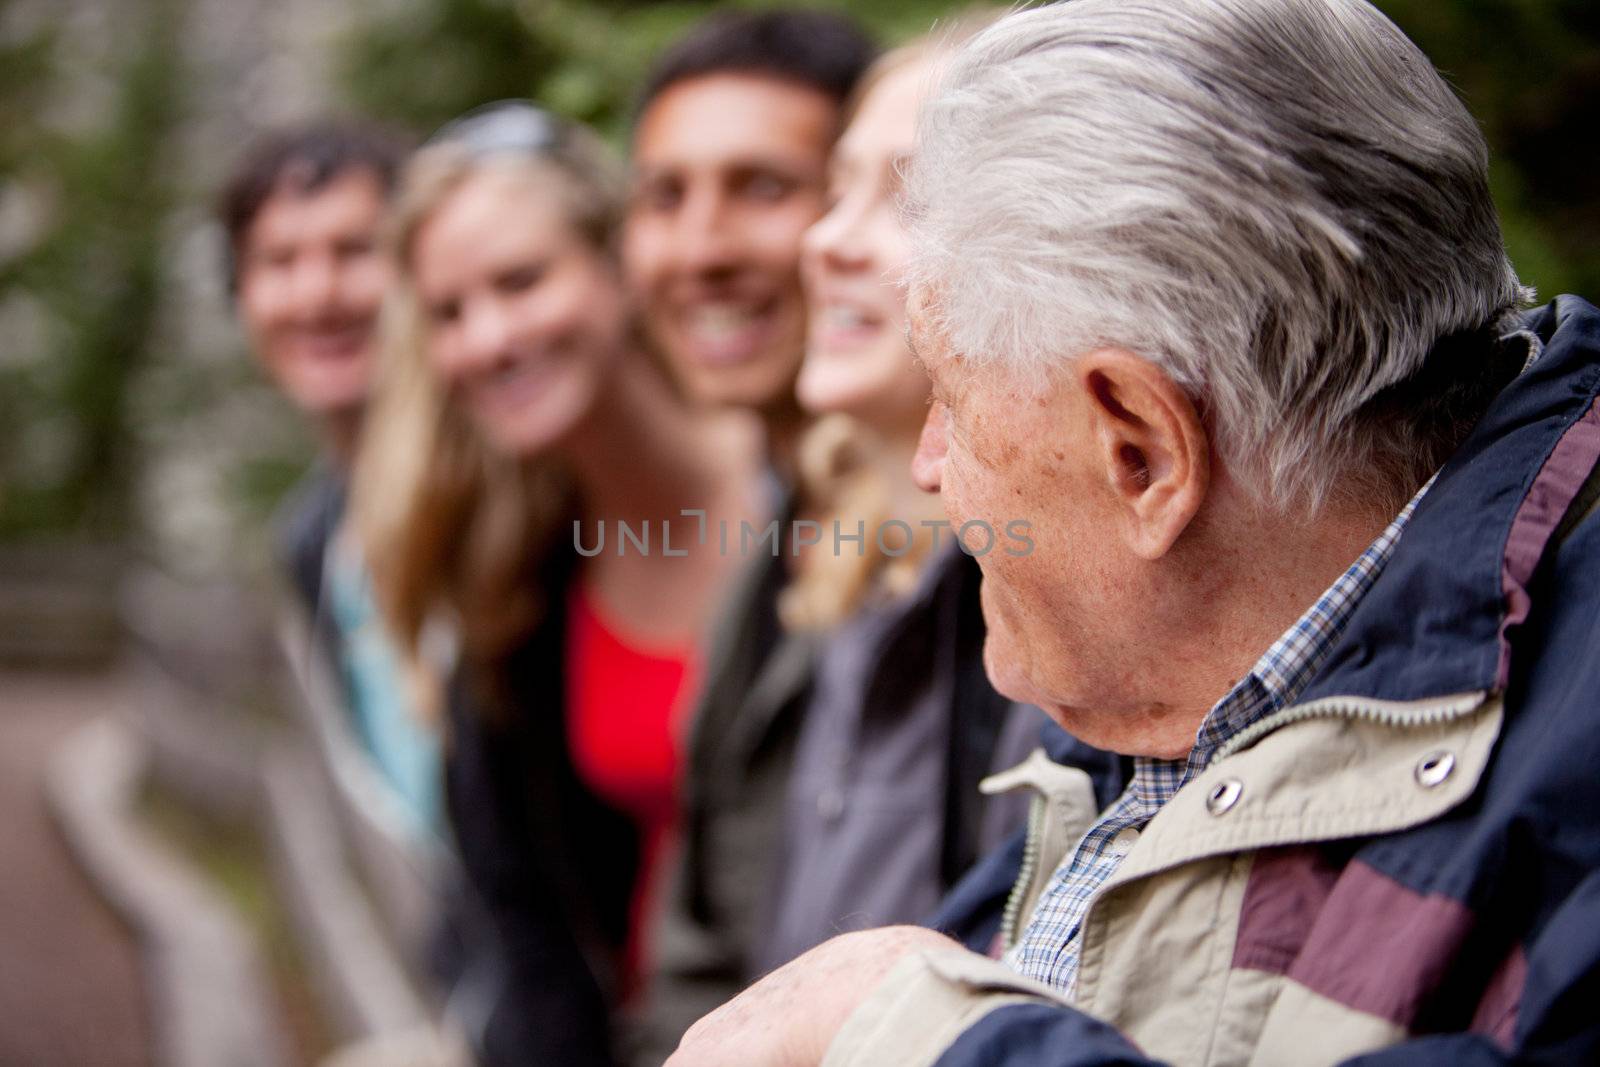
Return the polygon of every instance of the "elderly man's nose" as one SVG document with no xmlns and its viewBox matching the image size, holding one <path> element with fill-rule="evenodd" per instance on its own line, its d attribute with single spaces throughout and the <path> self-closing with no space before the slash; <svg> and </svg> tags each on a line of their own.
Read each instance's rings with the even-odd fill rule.
<svg viewBox="0 0 1600 1067">
<path fill-rule="evenodd" d="M 943 404 L 936 401 L 929 408 L 912 462 L 912 477 L 917 486 L 927 492 L 939 492 L 942 487 L 942 469 L 947 449 L 946 424 L 947 412 Z"/>
</svg>

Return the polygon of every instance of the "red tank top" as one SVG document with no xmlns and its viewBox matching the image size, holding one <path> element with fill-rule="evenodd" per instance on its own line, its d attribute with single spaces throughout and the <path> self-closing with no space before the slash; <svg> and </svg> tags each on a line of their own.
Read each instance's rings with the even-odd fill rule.
<svg viewBox="0 0 1600 1067">
<path fill-rule="evenodd" d="M 574 763 L 581 780 L 600 797 L 633 819 L 641 842 L 639 874 L 632 895 L 628 938 L 624 959 L 624 992 L 632 992 L 645 965 L 646 921 L 675 825 L 677 784 L 680 766 L 680 719 L 694 688 L 692 649 L 642 649 L 627 643 L 600 615 L 591 593 L 578 581 L 568 597 L 566 653 L 568 735 Z"/>
</svg>

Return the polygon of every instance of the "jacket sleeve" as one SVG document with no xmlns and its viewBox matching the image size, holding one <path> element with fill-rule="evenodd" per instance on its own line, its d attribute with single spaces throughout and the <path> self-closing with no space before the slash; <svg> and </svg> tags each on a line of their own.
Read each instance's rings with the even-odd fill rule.
<svg viewBox="0 0 1600 1067">
<path fill-rule="evenodd" d="M 1600 871 L 1591 871 L 1554 911 L 1527 947 L 1515 970 L 1526 975 L 1498 1018 L 1476 1020 L 1494 1035 L 1475 1033 L 1442 1035 L 1415 1040 L 1351 1060 L 1363 1067 L 1445 1067 L 1457 1064 L 1565 1063 L 1600 1063 L 1600 961 Z"/>
<path fill-rule="evenodd" d="M 849 1018 L 823 1059 L 824 1067 L 1100 1067 L 1156 1064 L 1111 1026 L 1069 1006 L 1050 989 L 1013 972 L 1006 965 L 958 950 L 912 954 L 902 961 Z M 1600 872 L 1592 872 L 1577 886 L 1526 947 L 1525 977 L 1498 1017 L 1474 1021 L 1488 1032 L 1461 1032 L 1423 1036 L 1349 1059 L 1344 1067 L 1507 1067 L 1514 1063 L 1600 1063 L 1600 1016 L 1593 1008 L 1600 1000 Z"/>
<path fill-rule="evenodd" d="M 852 1014 L 828 1050 L 822 1067 L 1040 1067 L 1044 1065 L 1155 1065 L 1112 1027 L 1070 1007 L 1046 986 L 1019 975 L 1002 963 L 959 950 L 912 953 L 898 964 L 865 1002 Z"/>
</svg>

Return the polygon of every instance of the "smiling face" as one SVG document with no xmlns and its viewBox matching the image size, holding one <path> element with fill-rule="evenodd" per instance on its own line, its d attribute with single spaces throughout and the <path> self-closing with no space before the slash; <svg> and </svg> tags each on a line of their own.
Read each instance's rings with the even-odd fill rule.
<svg viewBox="0 0 1600 1067">
<path fill-rule="evenodd" d="M 624 263 L 641 307 L 645 329 L 689 392 L 703 401 L 765 409 L 788 408 L 804 342 L 805 314 L 798 269 L 801 236 L 823 210 L 824 172 L 837 121 L 836 104 L 819 90 L 758 75 L 716 74 L 685 80 L 666 89 L 648 105 L 632 144 L 635 183 L 625 228 Z"/>
<path fill-rule="evenodd" d="M 410 250 L 410 268 L 424 321 L 429 362 L 451 395 L 459 400 L 493 447 L 518 456 L 538 455 L 561 441 L 590 410 L 622 348 L 624 311 L 619 279 L 611 263 L 562 218 L 553 190 L 522 167 L 480 167 L 448 193 L 417 229 Z"/>
<path fill-rule="evenodd" d="M 341 174 L 310 192 L 285 187 L 267 198 L 244 233 L 239 246 L 238 310 L 252 347 L 279 387 L 298 408 L 315 417 L 339 416 L 359 410 L 367 398 L 370 381 L 376 317 L 391 274 L 375 243 L 386 201 L 378 176 L 363 168 Z"/>
<path fill-rule="evenodd" d="M 908 243 L 897 214 L 900 168 L 912 149 L 919 99 L 930 70 L 926 62 L 913 61 L 888 73 L 867 93 L 834 152 L 829 179 L 830 210 L 806 235 L 802 263 L 810 313 L 806 355 L 796 387 L 801 405 L 813 413 L 845 412 L 883 431 L 914 434 L 925 416 L 929 389 L 926 373 L 912 360 L 905 343 L 905 293 L 898 280 L 908 256 Z"/>
</svg>

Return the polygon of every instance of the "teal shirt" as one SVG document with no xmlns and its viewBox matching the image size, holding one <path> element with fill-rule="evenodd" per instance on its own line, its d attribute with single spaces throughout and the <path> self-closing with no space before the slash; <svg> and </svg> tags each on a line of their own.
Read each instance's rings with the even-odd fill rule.
<svg viewBox="0 0 1600 1067">
<path fill-rule="evenodd" d="M 340 634 L 343 653 L 340 668 L 354 732 L 383 782 L 390 787 L 417 830 L 433 835 L 443 834 L 442 757 L 439 736 L 421 720 L 406 690 L 400 659 L 377 613 L 368 572 L 354 551 L 337 537 L 329 544 L 325 596 L 331 617 Z"/>
</svg>

